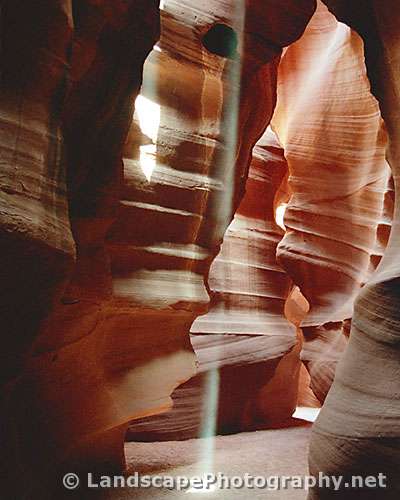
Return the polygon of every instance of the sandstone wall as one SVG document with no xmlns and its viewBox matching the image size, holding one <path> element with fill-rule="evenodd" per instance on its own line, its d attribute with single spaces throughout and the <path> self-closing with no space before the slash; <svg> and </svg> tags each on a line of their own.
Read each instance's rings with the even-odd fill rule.
<svg viewBox="0 0 400 500">
<path fill-rule="evenodd" d="M 285 215 L 286 232 L 278 248 L 278 261 L 298 286 L 310 305 L 310 309 L 302 324 L 306 343 L 301 355 L 310 370 L 313 388 L 323 402 L 333 379 L 335 366 L 346 345 L 347 334 L 342 321 L 351 319 L 354 301 L 362 285 L 368 280 L 373 268 L 370 264 L 371 256 L 376 253 L 378 225 L 384 220 L 384 197 L 390 177 L 390 170 L 385 158 L 387 138 L 377 101 L 371 94 L 363 57 L 362 39 L 346 25 L 339 23 L 322 3 L 318 1 L 318 7 L 302 38 L 287 49 L 279 66 L 278 101 L 272 124 L 284 148 L 289 168 L 289 184 L 291 195 Z"/>
<path fill-rule="evenodd" d="M 310 451 L 310 469 L 312 473 L 320 470 L 340 474 L 372 474 L 383 471 L 388 477 L 388 490 L 382 492 L 383 498 L 397 498 L 399 494 L 399 427 L 400 405 L 398 386 L 399 364 L 399 261 L 398 257 L 399 207 L 396 195 L 392 228 L 386 251 L 377 269 L 356 299 L 349 345 L 347 350 L 339 365 L 334 384 L 314 429 Z M 399 12 L 394 2 L 354 2 L 351 7 L 343 2 L 333 0 L 326 2 L 332 11 L 344 22 L 355 29 L 362 36 L 365 47 L 365 57 L 372 90 L 378 100 L 389 138 L 387 156 L 394 180 L 395 193 L 398 193 L 399 145 L 398 141 L 399 113 L 399 36 L 398 32 Z M 313 491 L 309 498 L 331 498 L 332 493 L 328 491 Z M 341 491 L 341 498 L 352 498 L 353 492 Z"/>
<path fill-rule="evenodd" d="M 55 479 L 62 469 L 119 470 L 124 466 L 123 441 L 128 422 L 170 409 L 172 390 L 195 374 L 195 358 L 188 331 L 199 358 L 199 374 L 175 392 L 176 409 L 156 424 L 156 436 L 198 435 L 210 417 L 208 432 L 228 432 L 271 425 L 290 415 L 296 402 L 302 334 L 306 340 L 301 355 L 310 372 L 312 387 L 322 402 L 325 398 L 351 327 L 349 344 L 314 432 L 310 455 L 311 471 L 332 473 L 377 472 L 378 460 L 394 478 L 398 473 L 399 406 L 398 389 L 398 205 L 391 190 L 398 191 L 399 144 L 398 13 L 393 2 L 325 2 L 344 24 L 339 24 L 321 3 L 303 35 L 316 6 L 313 0 L 222 2 L 164 1 L 161 38 L 158 45 L 160 22 L 157 1 L 41 0 L 33 5 L 7 0 L 1 5 L 2 45 L 0 161 L 1 315 L 4 344 L 2 364 L 2 467 L 20 498 L 44 497 L 44 474 Z M 160 123 L 153 137 L 146 136 L 132 119 L 147 57 L 141 94 L 158 110 Z M 294 283 L 311 306 L 299 332 L 295 317 Z M 275 208 L 286 200 L 285 233 L 275 224 Z M 214 417 L 198 412 L 209 402 L 220 408 Z M 148 421 L 141 420 L 131 436 L 149 433 Z M 264 134 L 275 110 L 272 126 L 280 142 Z M 219 398 L 203 400 L 218 386 Z M 191 325 L 208 308 L 211 296 L 211 312 Z M 315 491 L 311 499 L 330 494 Z"/>
</svg>

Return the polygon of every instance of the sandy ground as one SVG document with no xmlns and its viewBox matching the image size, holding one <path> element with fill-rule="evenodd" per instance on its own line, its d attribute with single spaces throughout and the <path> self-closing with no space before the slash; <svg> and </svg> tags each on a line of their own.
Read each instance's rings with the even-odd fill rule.
<svg viewBox="0 0 400 500">
<path fill-rule="evenodd" d="M 137 472 L 141 474 L 184 476 L 203 476 L 205 472 L 222 473 L 229 477 L 242 476 L 246 473 L 256 476 L 301 476 L 307 474 L 307 449 L 311 425 L 304 423 L 305 425 L 284 429 L 251 432 L 227 436 L 219 436 L 211 440 L 199 439 L 178 442 L 126 443 L 126 454 L 130 474 Z M 125 488 L 113 490 L 97 498 L 110 500 L 147 499 L 158 500 L 183 499 L 187 500 L 216 499 L 220 500 L 239 499 L 260 499 L 305 500 L 307 495 L 303 489 L 289 489 L 282 491 L 274 491 L 263 489 L 229 489 L 209 491 L 205 490 L 196 490 L 182 491 L 152 488 L 148 489 Z"/>
</svg>

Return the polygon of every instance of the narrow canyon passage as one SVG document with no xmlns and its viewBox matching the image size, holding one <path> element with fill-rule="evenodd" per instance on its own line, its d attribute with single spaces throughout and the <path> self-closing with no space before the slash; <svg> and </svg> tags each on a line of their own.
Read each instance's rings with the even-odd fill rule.
<svg viewBox="0 0 400 500">
<path fill-rule="evenodd" d="M 43 0 L 28 5 L 20 0 L 3 0 L 1 7 L 0 173 L 1 329 L 4 340 L 1 367 L 0 469 L 4 478 L 0 498 L 19 500 L 165 498 L 280 498 L 289 500 L 398 499 L 400 494 L 399 217 L 398 191 L 400 99 L 400 16 L 394 2 L 355 1 L 352 8 L 339 0 Z M 229 478 L 290 478 L 285 486 L 199 487 L 113 485 L 110 478 L 171 477 L 189 478 L 219 473 Z M 330 485 L 303 481 L 322 477 L 343 479 Z M 348 486 L 356 476 L 362 483 Z"/>
</svg>

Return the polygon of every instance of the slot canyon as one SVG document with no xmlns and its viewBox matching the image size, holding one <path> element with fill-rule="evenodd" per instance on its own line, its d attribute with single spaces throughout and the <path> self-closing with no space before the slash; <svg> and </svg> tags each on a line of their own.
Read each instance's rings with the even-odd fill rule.
<svg viewBox="0 0 400 500">
<path fill-rule="evenodd" d="M 2 0 L 0 4 L 1 39 L 0 148 L 0 321 L 2 334 L 0 410 L 1 500 L 130 499 L 216 498 L 304 500 L 400 499 L 400 208 L 397 195 L 400 189 L 400 10 L 395 0 L 36 0 Z M 183 488 L 129 485 L 123 480 L 141 475 L 188 478 L 215 475 L 267 477 L 341 478 L 340 484 L 317 481 L 301 487 L 218 487 L 217 481 L 206 488 L 189 481 Z M 106 477 L 119 477 L 118 488 L 98 482 Z M 85 484 L 88 476 L 98 479 L 96 485 Z"/>
</svg>

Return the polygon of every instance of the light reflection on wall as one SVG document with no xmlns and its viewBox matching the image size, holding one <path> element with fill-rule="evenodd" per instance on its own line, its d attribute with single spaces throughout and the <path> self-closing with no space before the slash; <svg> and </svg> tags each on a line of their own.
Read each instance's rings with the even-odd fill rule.
<svg viewBox="0 0 400 500">
<path fill-rule="evenodd" d="M 141 95 L 139 95 L 135 102 L 135 111 L 138 117 L 140 126 L 142 133 L 151 139 L 152 144 L 140 146 L 140 157 L 139 159 L 141 168 L 147 180 L 150 182 L 152 174 L 156 165 L 156 145 L 159 127 L 160 125 L 160 105 Z"/>
<path fill-rule="evenodd" d="M 320 412 L 321 408 L 303 407 L 297 407 L 295 413 L 293 414 L 293 418 L 299 419 L 313 423 L 314 422 L 315 422 Z"/>
<path fill-rule="evenodd" d="M 284 223 L 284 218 L 286 210 L 288 206 L 288 204 L 286 203 L 282 203 L 276 208 L 275 213 L 275 220 L 277 225 L 285 231 L 286 227 Z"/>
</svg>

